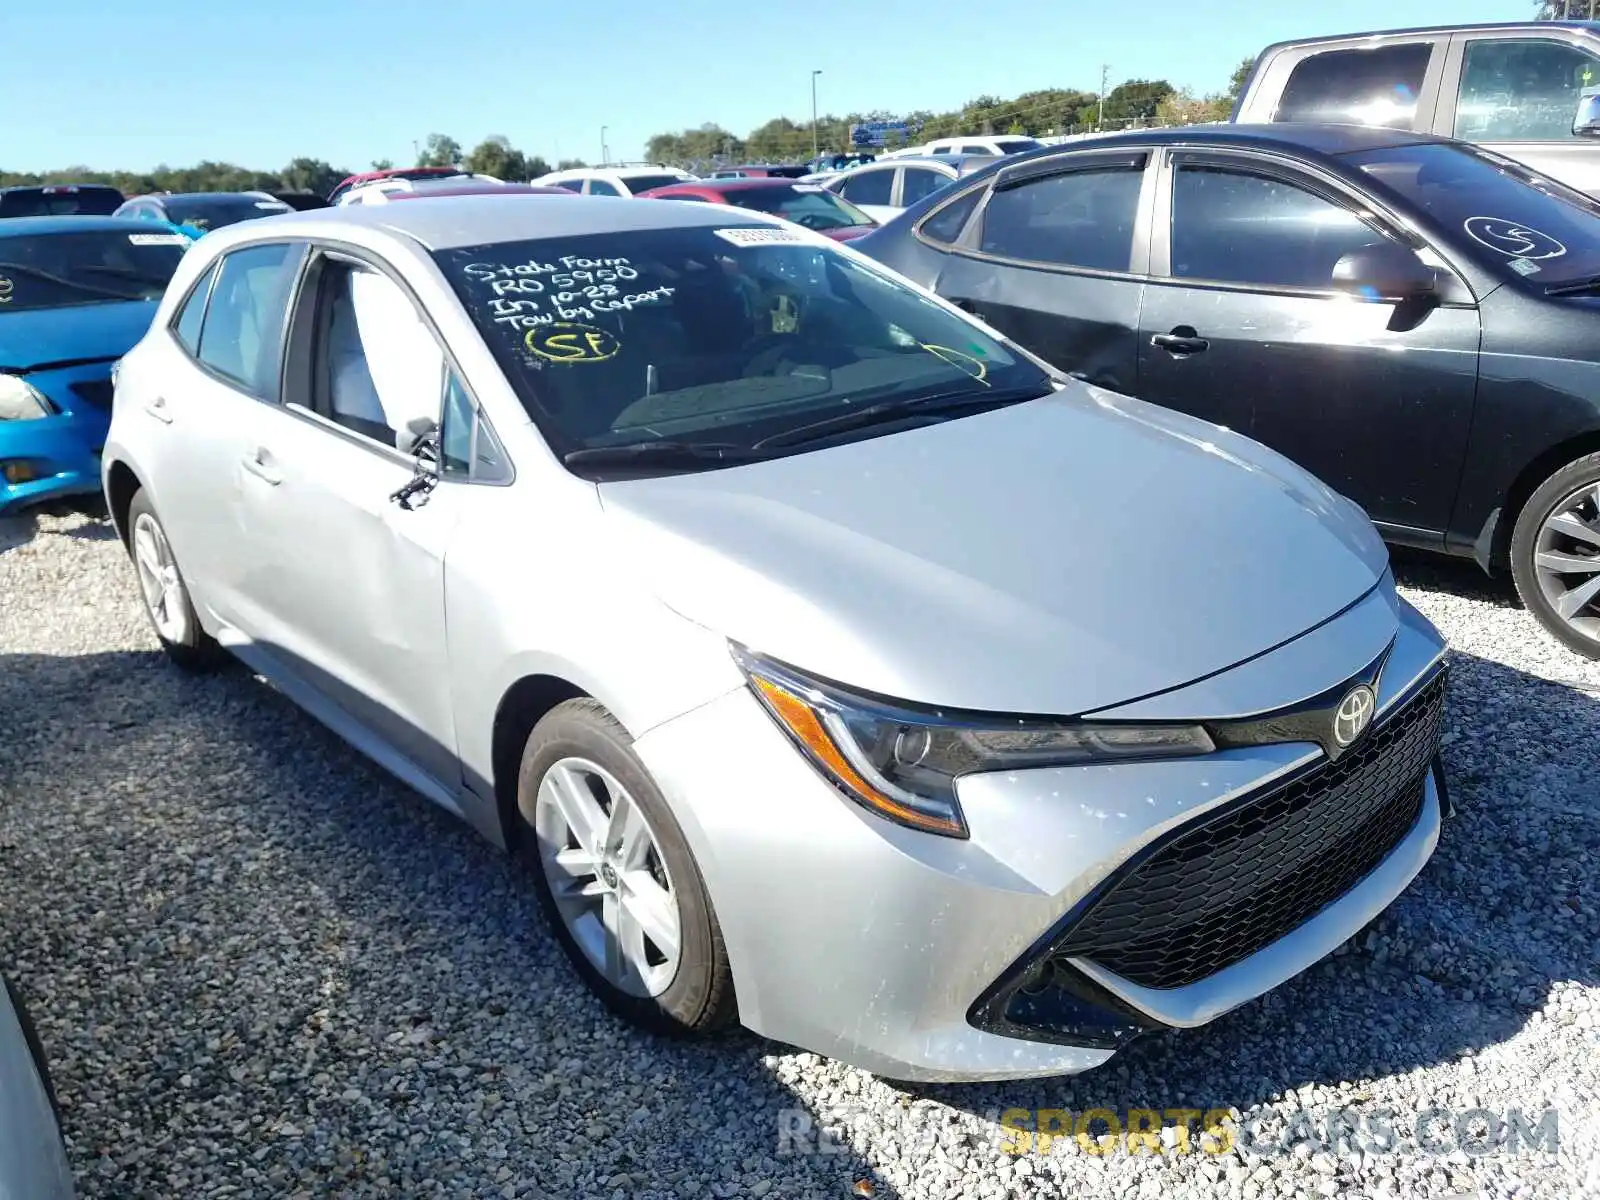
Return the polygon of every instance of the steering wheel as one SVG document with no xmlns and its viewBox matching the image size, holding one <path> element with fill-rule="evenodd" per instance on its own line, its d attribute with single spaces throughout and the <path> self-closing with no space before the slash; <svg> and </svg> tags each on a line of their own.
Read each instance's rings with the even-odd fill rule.
<svg viewBox="0 0 1600 1200">
<path fill-rule="evenodd" d="M 740 373 L 742 378 L 751 378 L 774 373 L 773 369 L 780 363 L 788 352 L 802 344 L 803 340 L 798 332 L 784 333 L 769 333 L 759 336 L 745 348 L 745 359 Z"/>
</svg>

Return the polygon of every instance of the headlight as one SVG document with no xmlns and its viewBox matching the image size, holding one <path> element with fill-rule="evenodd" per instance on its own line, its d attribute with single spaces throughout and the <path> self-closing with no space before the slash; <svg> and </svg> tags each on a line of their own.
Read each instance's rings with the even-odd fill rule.
<svg viewBox="0 0 1600 1200">
<path fill-rule="evenodd" d="M 733 653 L 765 708 L 826 777 L 853 800 L 877 814 L 914 828 L 953 837 L 967 837 L 968 831 L 956 797 L 956 780 L 972 773 L 1091 763 L 1184 757 L 1207 753 L 1216 747 L 1202 726 L 1090 722 L 912 710 L 886 700 L 854 694 L 834 684 L 810 679 L 794 669 L 734 646 Z"/>
<path fill-rule="evenodd" d="M 56 410 L 52 403 L 28 383 L 14 376 L 0 374 L 0 421 L 16 421 L 37 419 L 54 415 Z"/>
</svg>

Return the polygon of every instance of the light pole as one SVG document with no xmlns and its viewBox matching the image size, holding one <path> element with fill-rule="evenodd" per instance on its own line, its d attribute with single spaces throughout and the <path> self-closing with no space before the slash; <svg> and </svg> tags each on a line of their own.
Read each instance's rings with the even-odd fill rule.
<svg viewBox="0 0 1600 1200">
<path fill-rule="evenodd" d="M 1109 69 L 1109 65 L 1103 65 L 1097 110 L 1096 132 L 1103 130 L 1103 113 Z"/>
<path fill-rule="evenodd" d="M 817 111 L 817 77 L 824 72 L 819 69 L 814 69 L 811 73 L 812 105 L 813 160 L 814 162 L 820 155 L 818 136 Z"/>
<path fill-rule="evenodd" d="M 601 136 L 602 166 L 607 165 L 608 161 L 608 150 L 606 138 L 607 138 L 608 126 L 602 124 L 601 131 Z"/>
</svg>

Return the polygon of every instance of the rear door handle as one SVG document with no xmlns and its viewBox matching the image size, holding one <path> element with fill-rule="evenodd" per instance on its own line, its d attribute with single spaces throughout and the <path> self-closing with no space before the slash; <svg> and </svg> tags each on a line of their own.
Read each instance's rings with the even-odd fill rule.
<svg viewBox="0 0 1600 1200">
<path fill-rule="evenodd" d="M 242 461 L 244 468 L 274 487 L 282 481 L 281 473 L 272 464 L 272 455 L 264 448 L 257 448 L 253 453 L 245 456 Z"/>
<path fill-rule="evenodd" d="M 1152 346 L 1165 350 L 1176 357 L 1180 357 L 1203 352 L 1209 347 L 1209 341 L 1197 335 L 1193 327 L 1181 326 L 1169 333 L 1153 335 L 1150 340 Z"/>
<path fill-rule="evenodd" d="M 167 403 L 164 397 L 156 397 L 145 405 L 144 412 L 165 424 L 173 423 L 173 417 L 168 408 Z"/>
</svg>

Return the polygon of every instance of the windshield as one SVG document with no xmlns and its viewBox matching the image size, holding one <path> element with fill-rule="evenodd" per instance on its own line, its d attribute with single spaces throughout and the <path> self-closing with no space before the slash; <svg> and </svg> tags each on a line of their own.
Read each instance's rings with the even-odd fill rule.
<svg viewBox="0 0 1600 1200">
<path fill-rule="evenodd" d="M 123 196 L 117 189 L 101 186 L 57 186 L 49 187 L 11 189 L 0 195 L 0 216 L 5 218 L 50 215 L 110 215 L 123 203 Z"/>
<path fill-rule="evenodd" d="M 190 242 L 179 233 L 103 231 L 46 234 L 0 238 L 0 314 L 122 300 L 159 300 Z"/>
<path fill-rule="evenodd" d="M 1470 250 L 1477 260 L 1504 278 L 1525 278 L 1532 284 L 1546 286 L 1600 275 L 1600 204 L 1511 160 L 1486 152 L 1457 145 L 1431 143 L 1360 152 L 1347 157 L 1366 174 L 1387 186 L 1436 224 L 1446 237 Z"/>
<path fill-rule="evenodd" d="M 730 205 L 778 215 L 810 229 L 819 231 L 875 224 L 872 218 L 842 198 L 813 185 L 795 185 L 791 187 L 730 189 L 722 194 Z"/>
<path fill-rule="evenodd" d="M 644 191 L 685 182 L 683 178 L 676 175 L 660 174 L 658 175 L 628 175 L 622 177 L 628 191 L 637 194 Z"/>
<path fill-rule="evenodd" d="M 277 200 L 245 196 L 186 198 L 168 198 L 165 203 L 169 220 L 204 230 L 208 230 L 250 219 L 292 211 L 289 205 Z"/>
<path fill-rule="evenodd" d="M 436 252 L 435 259 L 491 348 L 506 376 L 556 453 L 659 442 L 749 446 L 871 402 L 1030 388 L 1039 396 L 1049 391 L 1049 376 L 1039 367 L 880 269 L 860 264 L 814 234 L 774 226 L 715 228 L 706 226 L 491 244 Z"/>
</svg>

